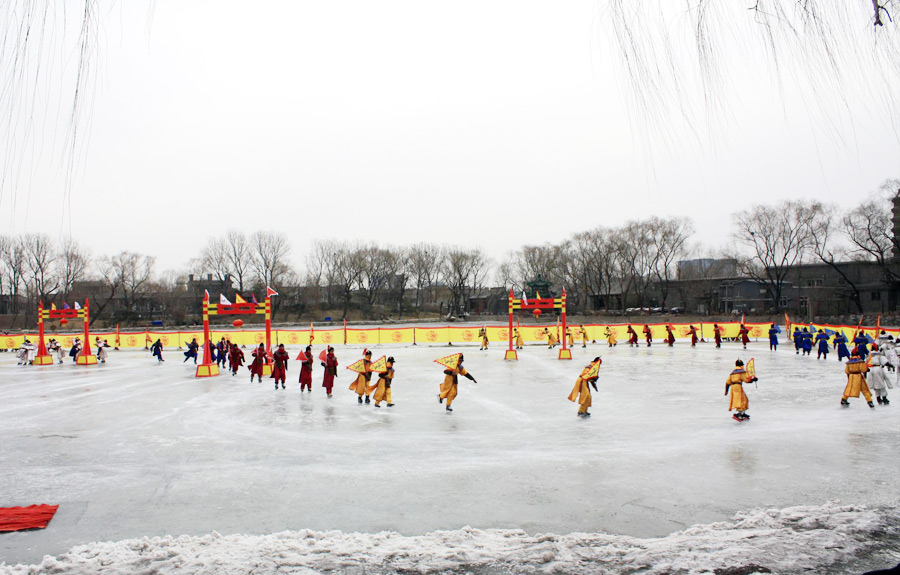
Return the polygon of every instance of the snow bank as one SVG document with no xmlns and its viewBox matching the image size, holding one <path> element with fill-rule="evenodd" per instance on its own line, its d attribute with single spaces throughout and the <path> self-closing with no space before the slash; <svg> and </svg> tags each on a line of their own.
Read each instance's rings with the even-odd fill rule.
<svg viewBox="0 0 900 575">
<path fill-rule="evenodd" d="M 57 557 L 47 557 L 38 565 L 0 565 L 1 574 L 71 574 L 200 573 L 237 574 L 350 572 L 355 573 L 433 573 L 462 570 L 496 573 L 586 574 L 635 572 L 660 575 L 670 575 L 733 572 L 765 572 L 789 574 L 805 573 L 847 560 L 900 535 L 900 508 L 871 509 L 830 503 L 822 506 L 800 506 L 783 509 L 756 509 L 737 514 L 732 521 L 697 525 L 661 538 L 638 538 L 600 533 L 542 534 L 530 535 L 520 530 L 462 528 L 454 531 L 437 531 L 418 536 L 404 536 L 394 532 L 364 533 L 289 531 L 267 535 L 239 535 L 169 536 L 80 545 Z"/>
</svg>

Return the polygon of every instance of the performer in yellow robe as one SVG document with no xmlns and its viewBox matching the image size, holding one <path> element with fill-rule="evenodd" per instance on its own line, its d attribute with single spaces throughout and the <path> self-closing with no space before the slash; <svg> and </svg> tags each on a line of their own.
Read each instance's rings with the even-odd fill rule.
<svg viewBox="0 0 900 575">
<path fill-rule="evenodd" d="M 558 337 L 553 331 L 548 329 L 549 328 L 544 328 L 544 333 L 548 338 L 548 348 L 553 349 L 559 342 Z"/>
<path fill-rule="evenodd" d="M 587 331 L 583 325 L 579 325 L 579 334 L 581 335 L 582 341 L 582 347 L 585 348 L 587 347 L 588 337 Z"/>
<path fill-rule="evenodd" d="M 386 363 L 387 369 L 383 372 L 379 372 L 379 378 L 374 386 L 370 386 L 369 391 L 374 391 L 372 398 L 376 407 L 380 408 L 380 402 L 384 400 L 389 408 L 393 406 L 391 394 L 391 384 L 395 372 L 393 366 L 395 361 L 393 357 L 388 357 Z"/>
<path fill-rule="evenodd" d="M 617 340 L 615 336 L 615 332 L 608 325 L 605 330 L 605 335 L 607 339 L 608 345 L 609 347 L 613 347 L 617 345 Z"/>
<path fill-rule="evenodd" d="M 594 390 L 597 391 L 596 381 L 599 377 L 586 378 L 587 373 L 591 370 L 593 364 L 601 361 L 600 357 L 596 357 L 592 363 L 586 366 L 576 380 L 574 388 L 568 397 L 569 400 L 578 403 L 579 407 L 577 414 L 580 417 L 588 417 L 591 415 L 588 411 L 592 404 L 592 398 L 589 386 L 593 386 Z"/>
<path fill-rule="evenodd" d="M 523 338 L 518 328 L 514 328 L 513 334 L 514 334 L 515 345 L 515 349 L 523 349 L 524 343 Z"/>
<path fill-rule="evenodd" d="M 441 386 L 441 392 L 439 396 L 439 403 L 443 403 L 444 399 L 447 399 L 446 407 L 446 411 L 452 412 L 451 404 L 457 395 L 458 376 L 461 375 L 469 379 L 475 383 L 478 383 L 473 376 L 467 372 L 463 366 L 463 356 L 461 355 L 456 369 L 448 369 L 444 370 L 445 378 Z"/>
<path fill-rule="evenodd" d="M 737 360 L 735 364 L 735 368 L 728 377 L 726 381 L 725 395 L 730 394 L 729 411 L 736 410 L 736 413 L 732 417 L 736 420 L 742 422 L 751 418 L 745 413 L 749 406 L 749 401 L 743 389 L 743 384 L 757 381 L 757 377 L 751 377 L 744 368 L 744 364 L 741 360 Z"/>
<path fill-rule="evenodd" d="M 850 405 L 847 399 L 850 397 L 858 398 L 861 392 L 863 394 L 870 408 L 874 408 L 872 397 L 865 378 L 865 374 L 869 371 L 865 360 L 860 358 L 859 354 L 854 348 L 849 359 L 845 365 L 845 369 L 848 379 L 841 401 L 841 405 L 846 407 Z"/>
<path fill-rule="evenodd" d="M 479 336 L 481 339 L 481 346 L 480 350 L 488 350 L 488 340 L 487 333 L 485 328 L 481 328 L 479 331 Z"/>
<path fill-rule="evenodd" d="M 574 335 L 572 331 L 571 332 L 571 328 L 567 327 L 565 331 L 565 335 L 566 333 L 568 347 L 571 349 L 574 345 Z"/>
<path fill-rule="evenodd" d="M 356 392 L 358 395 L 358 403 L 363 403 L 363 397 L 365 394 L 365 402 L 366 404 L 370 403 L 370 398 L 368 386 L 372 374 L 370 370 L 372 352 L 365 349 L 364 354 L 364 373 L 359 373 L 355 381 L 350 385 L 349 389 Z"/>
</svg>

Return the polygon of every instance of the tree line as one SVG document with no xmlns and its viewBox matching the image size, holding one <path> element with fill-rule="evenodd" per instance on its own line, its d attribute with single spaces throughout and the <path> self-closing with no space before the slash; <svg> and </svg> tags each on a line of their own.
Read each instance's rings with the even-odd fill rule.
<svg viewBox="0 0 900 575">
<path fill-rule="evenodd" d="M 69 302 L 80 282 L 93 282 L 92 316 L 123 321 L 144 321 L 160 312 L 176 323 L 196 315 L 196 302 L 188 292 L 190 276 L 230 282 L 239 293 L 264 293 L 265 286 L 275 286 L 282 296 L 275 299 L 276 310 L 297 316 L 316 310 L 334 310 L 346 318 L 353 310 L 372 320 L 424 314 L 459 315 L 467 313 L 471 297 L 493 286 L 520 293 L 539 275 L 552 284 L 557 294 L 565 286 L 570 310 L 577 313 L 600 306 L 610 312 L 613 301 L 619 307 L 657 305 L 666 308 L 675 285 L 677 261 L 693 258 L 732 260 L 742 275 L 759 280 L 778 309 L 790 270 L 801 263 L 820 262 L 844 278 L 850 297 L 862 312 L 860 289 L 846 269 L 848 262 L 868 261 L 877 263 L 888 286 L 900 286 L 900 270 L 893 260 L 900 247 L 893 233 L 893 199 L 900 191 L 900 179 L 886 180 L 874 193 L 848 212 L 817 201 L 786 201 L 773 205 L 756 205 L 734 213 L 730 245 L 715 249 L 692 242 L 695 227 L 689 218 L 656 216 L 613 227 L 600 227 L 575 233 L 563 242 L 524 246 L 495 263 L 481 248 L 464 248 L 425 242 L 407 246 L 333 240 L 315 240 L 298 267 L 288 237 L 282 232 L 262 230 L 248 234 L 235 230 L 210 238 L 182 271 L 156 273 L 154 256 L 125 251 L 96 257 L 72 237 L 54 241 L 46 234 L 0 235 L 0 295 L 5 296 L 7 314 L 33 316 L 38 302 Z M 115 300 L 115 313 L 106 309 Z"/>
</svg>

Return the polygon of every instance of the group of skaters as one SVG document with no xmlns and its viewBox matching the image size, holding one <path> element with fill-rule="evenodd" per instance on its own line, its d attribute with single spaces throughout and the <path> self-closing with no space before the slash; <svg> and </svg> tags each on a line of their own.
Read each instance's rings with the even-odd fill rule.
<svg viewBox="0 0 900 575">
<path fill-rule="evenodd" d="M 73 345 L 68 349 L 64 347 L 60 341 L 54 338 L 49 339 L 46 346 L 47 353 L 51 356 L 56 356 L 58 364 L 63 364 L 66 356 L 70 357 L 72 362 L 77 362 L 77 358 L 81 353 L 83 345 L 80 339 L 76 337 L 73 341 Z M 38 353 L 38 345 L 32 342 L 26 337 L 17 352 L 18 365 L 32 365 Z M 95 341 L 96 353 L 97 358 L 100 363 L 105 363 L 108 356 L 107 350 L 110 346 L 107 340 L 97 337 Z"/>
</svg>

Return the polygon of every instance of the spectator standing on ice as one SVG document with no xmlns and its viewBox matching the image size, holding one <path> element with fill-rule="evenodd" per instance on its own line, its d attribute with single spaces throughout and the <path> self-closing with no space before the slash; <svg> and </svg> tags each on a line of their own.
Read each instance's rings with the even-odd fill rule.
<svg viewBox="0 0 900 575">
<path fill-rule="evenodd" d="M 634 347 L 638 346 L 638 336 L 637 334 L 631 325 L 628 325 L 627 330 L 627 335 L 628 333 L 630 347 Z"/>
<path fill-rule="evenodd" d="M 284 344 L 279 344 L 277 349 L 273 354 L 273 367 L 272 376 L 275 380 L 275 387 L 276 391 L 280 380 L 282 389 L 286 388 L 285 387 L 286 374 L 288 367 L 289 356 L 284 348 Z"/>
<path fill-rule="evenodd" d="M 830 337 L 823 329 L 816 334 L 815 340 L 817 344 L 817 359 L 827 359 L 827 355 L 829 351 L 829 341 Z"/>
<path fill-rule="evenodd" d="M 842 406 L 849 407 L 850 403 L 846 400 L 851 397 L 858 398 L 861 392 L 863 394 L 870 408 L 874 408 L 874 404 L 865 378 L 868 368 L 864 359 L 860 357 L 858 350 L 854 350 L 845 366 L 845 372 L 847 376 L 847 383 L 841 401 Z"/>
<path fill-rule="evenodd" d="M 235 376 L 239 369 L 243 364 L 245 357 L 244 353 L 236 343 L 233 343 L 230 348 L 229 355 L 231 368 L 233 376 Z"/>
<path fill-rule="evenodd" d="M 850 353 L 847 347 L 848 340 L 843 332 L 838 332 L 833 339 L 833 343 L 834 347 L 837 351 L 838 361 L 842 361 L 845 358 L 850 358 Z"/>
<path fill-rule="evenodd" d="M 164 361 L 162 354 L 163 346 L 160 339 L 157 339 L 151 346 L 151 356 L 157 357 L 159 363 Z"/>
<path fill-rule="evenodd" d="M 768 331 L 770 347 L 770 351 L 777 351 L 778 342 L 778 334 L 779 330 L 775 323 L 772 323 Z"/>
<path fill-rule="evenodd" d="M 372 353 L 368 350 L 364 350 L 363 359 L 363 371 L 357 374 L 357 379 L 350 385 L 349 389 L 356 392 L 358 395 L 358 403 L 363 404 L 363 396 L 365 396 L 365 402 L 366 404 L 370 403 L 370 397 L 368 389 L 369 382 L 371 378 L 371 357 Z"/>
<path fill-rule="evenodd" d="M 714 333 L 714 337 L 716 348 L 721 348 L 722 336 L 722 328 L 715 322 L 713 328 Z"/>
<path fill-rule="evenodd" d="M 648 325 L 645 324 L 643 327 L 643 333 L 646 339 L 646 344 L 649 348 L 652 344 L 652 332 Z"/>
<path fill-rule="evenodd" d="M 194 337 L 191 342 L 187 346 L 187 350 L 184 354 L 185 358 L 183 361 L 183 363 L 193 358 L 195 364 L 196 364 L 198 355 L 199 345 Z"/>
<path fill-rule="evenodd" d="M 873 344 L 873 349 L 869 359 L 870 366 L 867 381 L 875 395 L 878 404 L 889 405 L 890 403 L 887 396 L 887 388 L 894 388 L 890 381 L 887 369 L 888 361 L 883 349 Z"/>
<path fill-rule="evenodd" d="M 372 397 L 375 407 L 381 408 L 380 401 L 386 401 L 387 408 L 393 406 L 391 394 L 391 384 L 395 373 L 393 366 L 396 360 L 392 357 L 388 357 L 386 364 L 387 369 L 383 372 L 379 372 L 379 377 L 376 383 Z"/>
<path fill-rule="evenodd" d="M 592 397 L 590 389 L 591 385 L 598 392 L 596 382 L 599 376 L 587 377 L 592 368 L 595 363 L 599 364 L 601 361 L 601 357 L 596 357 L 592 363 L 583 368 L 580 374 L 576 380 L 575 385 L 568 397 L 570 401 L 578 403 L 579 407 L 577 414 L 580 417 L 588 417 L 591 415 L 588 411 L 592 404 Z"/>
<path fill-rule="evenodd" d="M 268 364 L 268 359 L 264 343 L 260 343 L 258 347 L 252 351 L 253 359 L 249 367 L 250 371 L 250 381 L 253 382 L 254 376 L 258 377 L 258 381 L 260 382 L 263 374 L 263 366 Z"/>
<path fill-rule="evenodd" d="M 337 370 L 338 362 L 335 356 L 333 347 L 328 346 L 325 361 L 321 363 L 324 368 L 323 382 L 323 386 L 326 390 L 328 398 L 332 397 L 332 390 L 334 383 L 334 378 L 337 377 Z"/>
<path fill-rule="evenodd" d="M 744 368 L 744 363 L 740 359 L 735 362 L 735 368 L 728 377 L 726 381 L 725 396 L 730 394 L 729 411 L 735 410 L 735 414 L 732 415 L 733 419 L 742 422 L 751 418 L 745 413 L 749 406 L 749 401 L 743 389 L 743 384 L 757 381 L 757 378 L 750 376 Z"/>
<path fill-rule="evenodd" d="M 445 378 L 441 386 L 441 392 L 439 396 L 439 403 L 443 403 L 445 398 L 447 401 L 445 411 L 452 412 L 451 404 L 457 395 L 458 380 L 458 376 L 461 375 L 469 379 L 475 383 L 478 383 L 473 376 L 467 372 L 463 366 L 463 356 L 461 353 L 455 369 L 449 369 L 444 370 Z"/>
<path fill-rule="evenodd" d="M 301 368 L 299 378 L 299 382 L 301 385 L 301 393 L 306 387 L 310 393 L 311 392 L 313 355 L 311 346 L 307 346 L 304 351 L 299 354 L 297 359 L 301 361 Z"/>
</svg>

